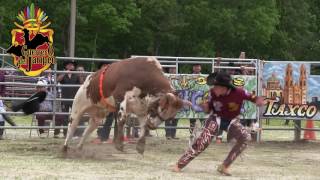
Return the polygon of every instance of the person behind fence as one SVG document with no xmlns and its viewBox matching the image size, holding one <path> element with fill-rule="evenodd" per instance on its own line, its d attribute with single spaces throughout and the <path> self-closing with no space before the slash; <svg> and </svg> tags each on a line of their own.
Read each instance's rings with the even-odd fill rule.
<svg viewBox="0 0 320 180">
<path fill-rule="evenodd" d="M 254 102 L 259 106 L 264 105 L 264 99 L 245 92 L 243 89 L 235 88 L 232 84 L 230 75 L 224 72 L 220 72 L 215 75 L 213 86 L 210 90 L 211 95 L 209 101 L 203 103 L 204 111 L 211 114 L 205 122 L 204 128 L 199 136 L 187 150 L 178 161 L 176 165 L 174 166 L 173 171 L 178 172 L 183 168 L 208 147 L 212 139 L 217 133 L 220 128 L 227 132 L 227 140 L 235 139 L 236 143 L 231 150 L 221 165 L 219 165 L 217 171 L 224 175 L 231 175 L 229 172 L 229 167 L 246 147 L 250 136 L 243 126 L 241 124 L 239 119 L 240 109 L 244 100 Z"/>
<path fill-rule="evenodd" d="M 73 85 L 80 85 L 80 79 L 79 75 L 72 73 L 68 73 L 75 70 L 76 62 L 72 61 L 64 61 L 64 63 L 63 63 L 65 71 L 67 71 L 67 73 L 65 74 L 61 74 L 57 77 L 57 81 L 63 84 L 68 85 L 66 84 Z M 62 87 L 61 90 L 62 98 L 67 99 L 73 99 L 75 95 L 79 88 L 80 87 Z M 72 105 L 73 101 L 62 101 L 61 106 L 62 104 L 62 111 L 65 112 L 70 112 Z M 70 116 L 66 116 L 64 119 L 63 124 L 64 126 L 68 126 L 68 117 Z M 67 128 L 64 128 L 63 130 L 63 134 L 66 135 L 67 133 Z"/>
<path fill-rule="evenodd" d="M 53 112 L 53 101 L 48 99 L 54 99 L 54 95 L 50 92 L 47 89 L 47 83 L 45 79 L 42 79 L 37 82 L 36 89 L 37 92 L 43 91 L 47 93 L 46 97 L 44 101 L 40 103 L 38 112 Z M 45 126 L 45 120 L 51 120 L 53 119 L 53 115 L 51 114 L 38 114 L 35 116 L 38 122 L 40 138 L 44 138 L 46 136 L 45 133 L 44 129 L 41 128 L 41 126 Z M 62 122 L 64 118 L 63 116 L 59 115 L 55 115 L 55 124 L 56 126 L 60 126 L 63 124 Z M 59 129 L 55 129 L 54 132 L 54 138 L 58 138 L 60 131 Z"/>
<path fill-rule="evenodd" d="M 6 114 L 1 114 L 6 112 L 6 109 L 4 104 L 2 100 L 0 100 L 0 126 L 4 127 L 5 125 L 5 121 L 6 121 L 12 126 L 16 126 L 15 122 Z M 2 140 L 3 139 L 4 129 L 0 128 L 0 140 Z"/>
<path fill-rule="evenodd" d="M 6 86 L 3 84 L 1 85 L 0 86 L 0 96 L 5 96 L 6 92 L 5 88 L 6 90 Z M 1 70 L 0 71 L 0 82 L 5 82 L 5 71 Z"/>
<path fill-rule="evenodd" d="M 92 141 L 92 143 L 97 144 L 105 143 L 109 143 L 110 142 L 111 144 L 111 141 L 108 142 L 110 135 L 112 125 L 114 118 L 114 113 L 109 113 L 108 116 L 107 116 L 102 128 L 98 128 L 97 133 L 98 137 Z"/>
<path fill-rule="evenodd" d="M 192 74 L 201 74 L 201 70 L 202 70 L 201 64 L 194 64 L 192 68 Z M 189 128 L 190 134 L 192 134 L 195 127 L 196 121 L 198 119 L 189 119 L 190 123 L 190 130 Z M 199 119 L 199 122 L 200 120 L 202 126 L 203 126 L 204 120 L 205 119 Z"/>
<path fill-rule="evenodd" d="M 165 121 L 165 135 L 168 140 L 173 139 L 180 139 L 176 137 L 176 129 L 178 122 L 179 119 L 175 118 L 172 118 L 172 119 Z M 176 74 L 176 67 L 170 67 L 167 72 L 170 74 Z"/>
</svg>

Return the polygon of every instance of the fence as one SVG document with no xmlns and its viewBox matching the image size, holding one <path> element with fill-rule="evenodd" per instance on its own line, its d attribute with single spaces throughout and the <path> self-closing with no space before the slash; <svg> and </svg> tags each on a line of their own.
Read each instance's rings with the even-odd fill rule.
<svg viewBox="0 0 320 180">
<path fill-rule="evenodd" d="M 227 58 L 182 57 L 156 56 L 156 57 L 160 62 L 163 67 L 170 68 L 175 68 L 175 77 L 180 76 L 195 76 L 193 75 L 182 75 L 178 73 L 180 65 L 189 64 L 205 64 L 210 65 L 212 72 L 223 70 L 233 70 L 237 75 L 248 77 L 254 80 L 250 80 L 255 84 L 253 88 L 258 95 L 263 95 L 262 91 L 263 87 L 262 81 L 263 77 L 263 66 L 264 62 L 257 59 L 249 59 Z M 57 69 L 57 64 L 55 64 L 52 70 L 45 71 L 44 74 L 52 74 L 53 83 L 46 86 L 49 87 L 53 90 L 53 99 L 48 99 L 52 101 L 54 107 L 60 106 L 62 102 L 73 101 L 73 99 L 69 99 L 61 98 L 60 91 L 59 89 L 65 87 L 80 87 L 80 85 L 74 84 L 59 84 L 57 81 L 57 74 L 66 73 L 66 71 L 61 71 Z M 56 57 L 57 61 L 68 60 L 84 61 L 99 62 L 113 62 L 120 61 L 116 59 L 82 58 Z M 53 114 L 52 126 L 43 127 L 49 129 L 62 128 L 55 125 L 55 121 L 56 115 L 68 115 L 70 112 L 61 112 L 61 110 L 54 108 L 52 112 L 39 112 L 34 114 Z M 14 81 L 10 82 L 0 82 L 0 86 L 5 85 L 27 87 L 32 90 L 36 86 L 36 82 L 18 82 Z M 27 97 L 19 97 L 14 92 L 5 97 L 0 97 L 0 99 L 7 101 L 19 101 L 27 99 Z M 260 108 L 254 108 L 255 113 L 251 116 L 258 120 L 262 129 Z M 262 128 L 265 130 L 311 130 L 309 129 L 298 127 L 293 129 L 289 128 Z M 0 127 L 0 128 L 17 129 L 38 129 L 38 126 L 19 126 L 15 127 Z M 73 71 L 67 73 L 76 74 L 83 74 L 87 75 L 93 72 Z M 13 72 L 17 70 L 11 67 L 1 68 L 2 71 Z M 22 115 L 22 112 L 13 112 L 9 111 L 3 114 Z M 8 59 L 9 55 L 5 54 L 0 54 L 0 57 Z M 196 116 L 194 117 L 184 117 L 187 118 L 206 118 L 203 116 Z M 241 70 L 247 70 L 246 74 L 241 74 Z M 181 129 L 189 129 L 189 127 L 178 127 Z M 134 57 L 147 57 L 145 56 L 131 56 Z M 232 67 L 230 67 L 230 62 L 232 63 Z M 320 129 L 311 129 L 315 131 Z M 8 64 L 5 60 L 3 63 Z M 204 97 L 199 96 L 200 99 Z M 183 116 L 178 118 L 184 118 Z"/>
</svg>

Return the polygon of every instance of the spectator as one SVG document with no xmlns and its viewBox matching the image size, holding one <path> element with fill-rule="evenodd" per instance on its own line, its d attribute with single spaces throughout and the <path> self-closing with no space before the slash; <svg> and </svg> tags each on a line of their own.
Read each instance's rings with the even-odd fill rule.
<svg viewBox="0 0 320 180">
<path fill-rule="evenodd" d="M 80 84 L 80 80 L 79 75 L 71 73 L 66 73 L 68 74 L 62 74 L 58 76 L 57 81 L 61 83 L 62 84 L 69 84 L 76 85 Z M 63 87 L 62 90 L 62 98 L 64 98 L 73 99 L 79 87 Z M 64 63 L 65 71 L 69 72 L 70 71 L 74 71 L 76 63 L 73 61 L 65 61 Z M 72 101 L 66 101 L 68 102 L 63 102 L 62 105 L 65 112 L 69 112 L 69 111 L 72 106 Z"/>
<path fill-rule="evenodd" d="M 247 67 L 247 65 L 243 66 L 242 64 L 240 67 L 240 71 L 241 73 L 239 74 L 246 75 L 250 75 L 254 74 L 254 70 L 249 70 L 244 67 Z M 245 52 L 241 52 L 239 56 L 239 59 L 246 59 L 246 55 Z M 252 64 L 252 65 L 248 65 L 252 67 L 253 64 L 253 67 L 255 67 L 254 62 L 253 61 Z"/>
<path fill-rule="evenodd" d="M 176 71 L 176 67 L 171 67 L 168 69 L 168 73 L 171 74 L 176 74 L 177 72 Z"/>
<path fill-rule="evenodd" d="M 193 70 L 192 74 L 201 74 L 201 72 L 202 68 L 200 64 L 194 64 L 193 66 Z M 190 134 L 192 134 L 194 129 L 195 125 L 197 119 L 191 119 L 189 120 L 190 122 Z M 201 123 L 201 125 L 203 125 L 204 119 L 199 119 Z"/>
<path fill-rule="evenodd" d="M 48 75 L 47 73 L 46 77 L 48 84 L 53 85 L 55 82 L 54 76 L 52 72 L 48 72 Z M 48 91 L 52 92 L 53 94 L 54 89 L 53 91 L 54 86 L 50 86 L 52 87 L 49 87 Z M 47 69 L 51 71 L 52 71 L 52 70 L 51 66 L 50 68 Z"/>
<path fill-rule="evenodd" d="M 3 84 L 4 85 L 0 85 L 0 96 L 5 96 L 5 85 Z M 0 73 L 0 82 L 5 82 L 5 72 L 1 70 Z"/>
<path fill-rule="evenodd" d="M 54 95 L 50 92 L 47 89 L 47 83 L 45 79 L 44 79 L 37 81 L 36 90 L 37 92 L 44 91 L 47 93 L 46 99 L 41 103 L 40 102 L 39 112 L 53 112 L 53 101 L 48 99 L 54 99 Z M 45 120 L 51 120 L 53 119 L 53 115 L 51 114 L 38 114 L 37 113 L 36 118 L 38 122 L 38 126 L 45 126 Z M 56 115 L 55 118 L 55 125 L 57 126 L 61 126 L 64 119 L 64 117 L 60 115 Z M 41 138 L 45 138 L 44 129 L 39 128 L 40 139 Z M 59 129 L 55 129 L 54 132 L 54 138 L 58 138 L 60 131 Z"/>
<path fill-rule="evenodd" d="M 201 74 L 201 72 L 202 68 L 200 64 L 194 64 L 193 67 L 193 74 Z"/>
<path fill-rule="evenodd" d="M 227 71 L 228 74 L 233 75 L 237 75 L 241 74 L 241 71 L 239 69 L 233 68 L 228 68 Z M 229 62 L 228 65 L 228 67 L 236 67 L 234 62 Z"/>
<path fill-rule="evenodd" d="M 45 100 L 41 103 L 39 108 L 39 112 L 52 112 L 53 110 L 53 106 L 52 101 L 47 100 L 50 98 L 53 98 L 53 95 L 49 92 L 47 90 L 47 86 L 46 88 L 47 83 L 44 79 L 42 80 L 40 80 L 37 82 L 36 89 L 37 92 L 43 91 L 47 92 L 47 95 Z M 52 116 L 45 114 L 39 114 L 35 116 L 38 122 L 38 126 L 40 127 L 45 125 L 45 120 L 51 119 L 52 117 Z M 44 138 L 45 136 L 44 131 L 45 133 L 44 129 L 39 128 L 38 131 L 39 129 L 40 138 Z"/>
<path fill-rule="evenodd" d="M 214 62 L 214 72 L 220 72 L 221 68 L 220 69 L 221 61 L 221 57 L 217 57 L 215 61 Z"/>
<path fill-rule="evenodd" d="M 240 52 L 239 59 L 245 59 L 246 57 L 246 56 L 245 52 Z"/>
<path fill-rule="evenodd" d="M 68 73 L 64 74 L 60 74 L 56 80 L 62 84 L 79 85 L 80 83 L 80 79 L 79 75 L 71 73 Z M 79 88 L 80 87 L 63 87 L 62 86 L 61 91 L 62 98 L 69 99 L 73 99 L 75 95 Z M 64 64 L 65 71 L 69 72 L 75 70 L 76 63 L 73 61 L 65 61 Z M 72 107 L 72 101 L 64 101 L 61 103 L 62 107 L 62 111 L 65 112 L 70 112 Z M 66 126 L 68 125 L 68 115 L 65 119 L 64 117 L 63 125 Z M 66 135 L 67 131 L 67 127 L 63 129 L 63 134 Z"/>
<path fill-rule="evenodd" d="M 114 116 L 116 114 L 112 113 L 109 113 L 105 120 L 102 128 L 98 128 L 97 133 L 98 137 L 91 142 L 95 144 L 107 143 L 109 139 L 112 125 L 113 124 Z"/>
<path fill-rule="evenodd" d="M 165 122 L 165 135 L 168 140 L 173 139 L 180 139 L 176 137 L 176 128 L 178 123 L 178 119 L 174 118 L 166 121 Z M 171 67 L 168 69 L 168 73 L 171 74 L 176 74 L 176 67 Z"/>
<path fill-rule="evenodd" d="M 0 126 L 3 126 L 1 127 L 5 126 L 5 121 L 7 121 L 10 125 L 15 126 L 16 126 L 15 122 L 13 121 L 12 120 L 8 115 L 4 114 L 0 114 Z M 6 110 L 4 104 L 2 100 L 0 100 L 0 113 L 2 113 L 6 112 Z M 0 129 L 0 140 L 4 139 L 3 138 L 4 129 Z"/>
<path fill-rule="evenodd" d="M 79 74 L 80 85 L 81 83 L 82 85 L 85 80 L 87 76 L 87 74 L 83 73 L 84 74 Z M 77 65 L 76 71 L 78 71 L 85 72 L 84 66 L 82 65 Z"/>
</svg>

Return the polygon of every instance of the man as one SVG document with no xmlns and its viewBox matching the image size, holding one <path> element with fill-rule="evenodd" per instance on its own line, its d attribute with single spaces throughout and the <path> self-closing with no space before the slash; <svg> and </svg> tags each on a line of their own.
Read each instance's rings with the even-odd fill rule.
<svg viewBox="0 0 320 180">
<path fill-rule="evenodd" d="M 4 85 L 0 85 L 0 96 L 5 96 L 6 90 L 5 89 L 5 85 L 3 84 Z M 5 71 L 1 70 L 0 71 L 0 82 L 5 82 Z"/>
<path fill-rule="evenodd" d="M 54 95 L 50 92 L 47 89 L 47 83 L 45 79 L 44 79 L 37 81 L 36 90 L 38 92 L 46 92 L 46 97 L 44 101 L 40 103 L 38 112 L 53 112 L 53 101 L 48 99 L 54 99 Z M 45 120 L 51 120 L 53 119 L 53 115 L 51 114 L 39 114 L 35 116 L 38 122 L 38 126 L 40 126 L 40 127 L 45 125 Z M 55 115 L 55 124 L 56 126 L 60 126 L 64 124 L 63 123 L 64 117 L 60 115 Z M 40 138 L 44 138 L 46 136 L 43 129 L 39 128 L 39 130 Z M 54 138 L 58 138 L 60 131 L 59 129 L 55 129 L 54 132 Z"/>
<path fill-rule="evenodd" d="M 193 70 L 192 74 L 201 74 L 201 72 L 202 68 L 200 64 L 194 64 L 193 67 L 192 71 Z M 189 120 L 190 122 L 190 134 L 192 134 L 195 127 L 195 124 L 197 119 L 191 119 Z M 203 125 L 204 119 L 199 119 L 201 123 L 201 125 Z"/>
<path fill-rule="evenodd" d="M 224 130 L 228 132 L 228 141 L 234 138 L 237 142 L 229 153 L 227 157 L 222 164 L 218 167 L 217 171 L 222 174 L 230 176 L 231 175 L 228 170 L 230 166 L 239 155 L 247 146 L 247 142 L 250 136 L 243 126 L 241 124 L 239 119 L 240 109 L 242 105 L 244 100 L 248 100 L 255 103 L 260 106 L 264 104 L 264 101 L 262 97 L 257 97 L 246 92 L 242 89 L 236 88 L 232 85 L 230 75 L 224 72 L 220 72 L 216 74 L 213 83 L 214 87 L 210 89 L 211 96 L 208 102 L 204 103 L 203 107 L 206 113 L 212 112 L 207 120 L 206 120 L 204 128 L 200 136 L 195 140 L 193 144 L 178 161 L 173 170 L 173 171 L 178 172 L 188 164 L 193 159 L 206 149 L 211 141 L 212 138 L 217 134 L 219 127 Z"/>
<path fill-rule="evenodd" d="M 202 68 L 200 64 L 194 64 L 193 67 L 193 74 L 201 74 L 201 72 Z"/>
<path fill-rule="evenodd" d="M 7 121 L 10 125 L 15 126 L 16 126 L 15 122 L 13 121 L 12 120 L 7 114 L 1 114 L 1 113 L 5 113 L 6 111 L 5 106 L 2 100 L 0 100 L 0 122 L 0 126 L 4 127 L 5 125 L 5 121 Z M 0 140 L 4 139 L 3 138 L 4 129 L 0 128 Z"/>
<path fill-rule="evenodd" d="M 46 97 L 44 101 L 40 103 L 39 108 L 39 112 L 52 112 L 53 110 L 53 106 L 52 102 L 53 101 L 47 100 L 53 98 L 53 95 L 49 92 L 47 90 L 47 86 L 46 88 L 47 83 L 44 79 L 38 81 L 36 87 L 36 91 L 38 92 L 43 91 L 47 93 Z M 52 117 L 51 115 L 45 114 L 39 114 L 35 116 L 38 122 L 38 126 L 40 127 L 45 125 L 45 120 L 51 119 Z M 45 138 L 44 129 L 39 128 L 38 131 L 39 129 L 40 138 Z"/>
<path fill-rule="evenodd" d="M 165 127 L 166 127 L 165 131 L 165 135 L 167 139 L 167 140 L 174 139 L 180 139 L 176 137 L 176 128 L 178 123 L 178 119 L 176 118 L 172 118 L 172 119 L 165 121 Z M 171 74 L 176 74 L 176 67 L 171 67 L 168 69 L 168 73 Z"/>
<path fill-rule="evenodd" d="M 80 64 L 81 65 L 77 65 L 76 70 L 77 71 L 79 71 L 84 72 L 83 74 L 80 74 L 78 75 L 79 77 L 80 84 L 83 84 L 88 74 L 85 74 L 85 68 L 84 70 L 84 66 Z"/>
<path fill-rule="evenodd" d="M 61 83 L 62 84 L 71 84 L 75 85 L 80 84 L 80 80 L 79 75 L 71 73 L 66 73 L 68 74 L 61 74 L 57 77 L 57 81 Z M 61 91 L 62 91 L 62 98 L 73 99 L 79 87 L 63 87 Z M 73 61 L 65 61 L 64 64 L 65 71 L 69 72 L 70 71 L 74 71 L 75 69 L 76 63 Z M 69 110 L 72 106 L 72 101 L 66 101 L 62 103 L 62 105 L 64 112 L 69 112 Z"/>
<path fill-rule="evenodd" d="M 57 82 L 60 82 L 61 84 L 80 85 L 81 81 L 79 76 L 78 74 L 68 73 L 66 74 L 60 74 L 57 78 Z M 61 90 L 62 98 L 69 99 L 73 99 L 75 95 L 79 88 L 80 87 L 62 87 Z M 62 64 L 64 64 L 65 71 L 69 72 L 75 70 L 76 63 L 73 61 L 66 61 Z M 62 105 L 62 111 L 65 112 L 70 112 L 72 105 L 72 101 L 64 101 L 60 104 Z M 64 126 L 68 126 L 68 117 L 67 115 L 64 119 L 63 124 Z M 67 128 L 64 128 L 63 131 L 64 136 L 66 136 L 67 132 Z"/>
</svg>

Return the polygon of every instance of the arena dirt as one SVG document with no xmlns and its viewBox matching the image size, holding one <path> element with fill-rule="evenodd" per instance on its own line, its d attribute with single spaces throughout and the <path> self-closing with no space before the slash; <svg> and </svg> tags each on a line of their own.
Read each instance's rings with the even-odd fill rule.
<svg viewBox="0 0 320 180">
<path fill-rule="evenodd" d="M 224 143 L 220 144 L 211 144 L 207 150 L 193 161 L 184 169 L 182 173 L 173 173 L 170 170 L 187 146 L 187 139 L 173 140 L 169 141 L 159 137 L 148 138 L 146 149 L 144 156 L 137 154 L 135 150 L 135 144 L 125 144 L 125 152 L 120 152 L 115 149 L 112 144 L 105 144 L 97 145 L 89 143 L 85 144 L 84 148 L 81 152 L 75 148 L 75 143 L 72 143 L 68 153 L 64 155 L 61 151 L 63 139 L 39 139 L 39 138 L 11 140 L 4 140 L 0 141 L 0 179 L 127 179 L 196 179 L 302 179 L 319 179 L 320 175 L 319 167 L 320 161 L 320 142 L 303 142 L 299 143 L 285 142 L 266 142 L 258 144 L 251 144 L 245 153 L 236 162 L 232 167 L 231 171 L 233 175 L 231 178 L 221 176 L 216 172 L 216 168 L 223 160 L 231 147 L 231 144 Z"/>
</svg>

